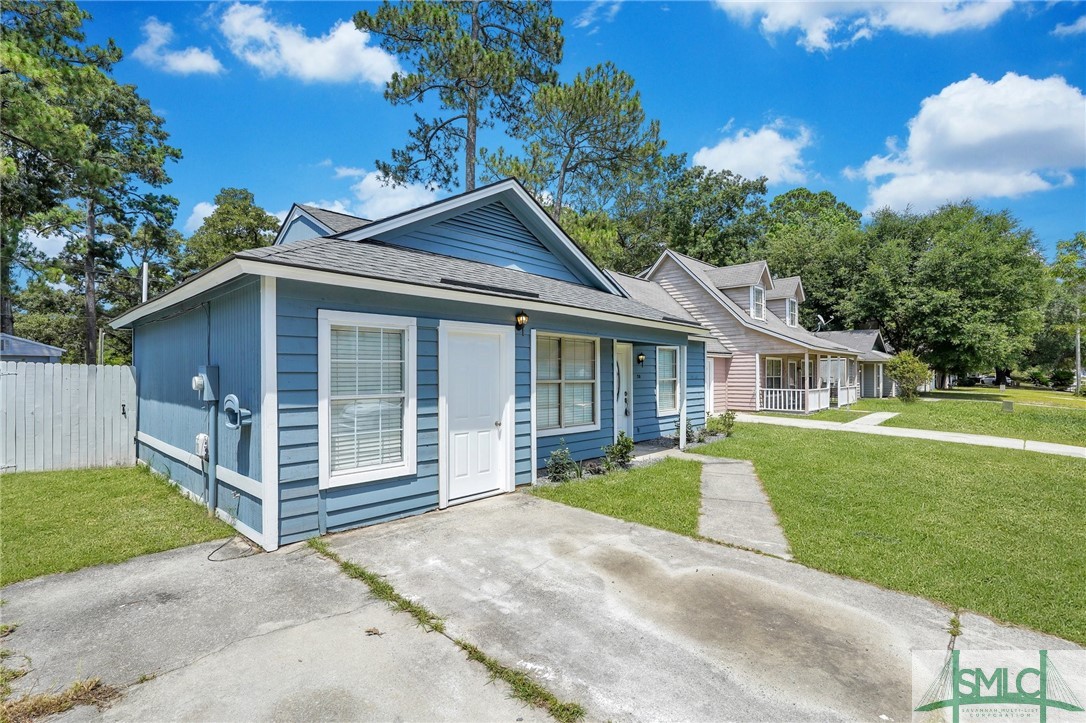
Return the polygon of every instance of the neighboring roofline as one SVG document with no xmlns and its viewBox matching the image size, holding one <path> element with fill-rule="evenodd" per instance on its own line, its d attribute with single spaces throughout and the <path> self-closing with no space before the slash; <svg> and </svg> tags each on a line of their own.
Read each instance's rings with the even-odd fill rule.
<svg viewBox="0 0 1086 723">
<path fill-rule="evenodd" d="M 263 276 L 359 288 L 358 279 L 367 279 L 365 289 L 412 296 L 418 296 L 494 306 L 514 306 L 526 310 L 566 314 L 575 313 L 580 316 L 619 323 L 656 328 L 685 333 L 704 333 L 706 329 L 695 323 L 647 319 L 614 312 L 605 312 L 554 302 L 532 300 L 516 295 L 453 290 L 440 286 L 395 281 L 340 271 L 329 271 L 301 265 L 231 256 L 206 270 L 192 277 L 173 289 L 125 313 L 110 322 L 112 328 L 119 329 L 198 295 L 212 290 L 243 275 Z"/>
<path fill-rule="evenodd" d="M 66 348 L 58 347 L 23 337 L 20 337 L 14 334 L 3 333 L 1 336 L 6 337 L 9 339 L 27 343 L 62 354 L 66 351 Z"/>
<path fill-rule="evenodd" d="M 460 207 L 493 197 L 511 193 L 523 202 L 525 206 L 556 239 L 571 250 L 575 259 L 606 289 L 625 298 L 630 298 L 623 288 L 607 276 L 601 268 L 587 256 L 566 232 L 549 216 L 536 199 L 532 197 L 515 178 L 507 178 L 491 184 L 384 218 L 348 231 L 332 234 L 332 238 L 356 241 L 370 239 L 408 225 L 417 223 L 437 214 L 455 210 Z"/>
<path fill-rule="evenodd" d="M 283 235 L 292 222 L 300 216 L 304 216 L 308 220 L 316 224 L 321 228 L 325 230 L 326 234 L 333 234 L 334 230 L 307 211 L 299 204 L 293 203 L 291 208 L 281 225 L 272 244 L 273 245 L 281 245 Z"/>
<path fill-rule="evenodd" d="M 788 277 L 784 277 L 780 279 L 776 279 L 775 281 L 782 281 L 791 278 L 795 278 L 797 282 L 797 288 L 800 298 L 797 298 L 797 302 L 802 303 L 805 301 L 806 295 L 801 276 L 798 275 Z M 796 297 L 782 296 L 778 296 L 770 298 L 768 291 L 767 294 L 767 301 L 772 300 L 776 301 Z"/>
<path fill-rule="evenodd" d="M 722 298 L 720 290 L 707 285 L 678 258 L 681 254 L 666 248 L 647 273 L 646 278 L 650 279 L 666 256 L 671 255 L 673 261 L 679 265 L 681 269 L 711 295 L 722 307 L 745 327 L 801 347 L 829 353 L 840 353 L 843 349 L 833 349 L 812 345 L 798 339 L 781 334 L 775 331 L 757 326 L 742 315 L 736 315 Z M 850 352 L 856 355 L 858 352 L 844 348 Z"/>
</svg>

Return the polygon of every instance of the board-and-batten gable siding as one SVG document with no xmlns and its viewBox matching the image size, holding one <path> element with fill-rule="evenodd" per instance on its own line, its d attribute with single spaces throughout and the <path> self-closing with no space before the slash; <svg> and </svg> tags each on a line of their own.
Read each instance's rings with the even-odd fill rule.
<svg viewBox="0 0 1086 723">
<path fill-rule="evenodd" d="M 537 275 L 580 284 L 593 285 L 576 273 L 551 251 L 500 201 L 495 201 L 421 228 L 394 231 L 378 236 L 379 240 L 407 247 L 523 271 Z"/>
<path fill-rule="evenodd" d="M 200 365 L 219 366 L 218 465 L 259 482 L 261 478 L 260 339 L 260 285 L 255 279 L 244 279 L 191 302 L 196 305 L 183 312 L 136 325 L 134 329 L 134 356 L 139 404 L 139 431 L 182 450 L 194 452 L 196 434 L 207 432 L 208 411 L 190 384 Z M 204 473 L 147 445 L 139 443 L 138 458 L 201 498 L 204 490 Z M 262 527 L 261 500 L 219 480 L 218 506 L 221 510 L 259 533 Z M 230 393 L 237 395 L 240 405 L 252 411 L 252 424 L 240 430 L 227 430 L 220 403 Z"/>
<path fill-rule="evenodd" d="M 277 285 L 277 346 L 280 454 L 281 545 L 329 531 L 373 524 L 438 508 L 438 326 L 442 319 L 512 326 L 516 309 L 512 304 L 508 310 L 454 302 L 441 303 L 441 320 L 434 316 L 434 302 L 418 297 L 404 297 L 370 291 L 281 280 Z M 317 313 L 321 308 L 415 318 L 417 326 L 417 475 L 318 491 Z M 531 483 L 530 333 L 515 336 L 515 483 Z M 533 321 L 546 315 L 532 314 Z"/>
<path fill-rule="evenodd" d="M 290 225 L 283 236 L 281 243 L 286 243 L 326 236 L 329 232 L 311 220 L 303 216 L 299 216 L 291 221 Z"/>
</svg>

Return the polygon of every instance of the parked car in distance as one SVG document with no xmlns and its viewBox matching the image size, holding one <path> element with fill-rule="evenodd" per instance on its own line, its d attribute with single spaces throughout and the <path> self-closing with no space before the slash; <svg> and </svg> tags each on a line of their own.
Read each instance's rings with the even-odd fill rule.
<svg viewBox="0 0 1086 723">
<path fill-rule="evenodd" d="M 997 378 L 995 375 L 983 375 L 978 378 L 978 384 L 985 386 L 995 386 Z"/>
</svg>

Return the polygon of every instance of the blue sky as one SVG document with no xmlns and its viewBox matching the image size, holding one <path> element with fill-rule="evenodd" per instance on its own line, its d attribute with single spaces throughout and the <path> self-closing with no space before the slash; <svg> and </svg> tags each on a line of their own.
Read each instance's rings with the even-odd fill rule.
<svg viewBox="0 0 1086 723">
<path fill-rule="evenodd" d="M 1057 242 L 1086 226 L 1086 3 L 830 2 L 597 2 L 556 2 L 554 11 L 565 20 L 565 57 L 559 72 L 567 80 L 588 66 L 609 60 L 633 75 L 649 116 L 659 119 L 670 150 L 685 152 L 694 162 L 770 179 L 770 197 L 797 186 L 830 191 L 861 211 L 883 206 L 924 210 L 969 196 L 991 209 L 1007 208 L 1036 233 L 1050 256 Z M 352 13 L 375 3 L 295 3 L 91 2 L 88 37 L 97 42 L 112 36 L 127 53 L 115 72 L 120 81 L 134 83 L 160 114 L 185 159 L 171 167 L 171 193 L 180 200 L 177 227 L 190 233 L 210 210 L 215 193 L 224 186 L 248 187 L 269 212 L 284 213 L 292 202 L 315 203 L 369 217 L 386 215 L 433 199 L 436 192 L 422 187 L 383 188 L 373 171 L 374 161 L 405 141 L 413 109 L 390 106 L 381 96 L 384 81 L 398 64 L 349 23 Z M 484 146 L 495 147 L 508 141 L 492 130 L 481 139 Z"/>
</svg>

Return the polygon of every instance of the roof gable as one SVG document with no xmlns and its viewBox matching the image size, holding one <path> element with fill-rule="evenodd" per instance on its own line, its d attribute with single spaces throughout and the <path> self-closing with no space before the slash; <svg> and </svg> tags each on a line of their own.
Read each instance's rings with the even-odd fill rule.
<svg viewBox="0 0 1086 723">
<path fill-rule="evenodd" d="M 767 292 L 766 296 L 767 300 L 772 300 L 794 298 L 801 303 L 805 300 L 805 292 L 802 285 L 801 277 L 796 276 L 774 279 L 773 284 L 773 289 Z"/>
<path fill-rule="evenodd" d="M 761 285 L 769 291 L 775 287 L 766 262 L 763 260 L 742 264 L 720 267 L 703 264 L 706 268 L 705 273 L 707 277 L 718 289 L 726 289 Z"/>
<path fill-rule="evenodd" d="M 361 227 L 372 222 L 360 217 L 303 204 L 294 204 L 280 227 L 273 244 L 275 245 L 340 233 Z"/>
<path fill-rule="evenodd" d="M 378 240 L 452 257 L 481 262 L 565 281 L 570 281 L 625 297 L 625 292 L 584 254 L 576 244 L 513 178 L 503 181 L 387 218 L 336 236 L 346 240 Z"/>
</svg>

